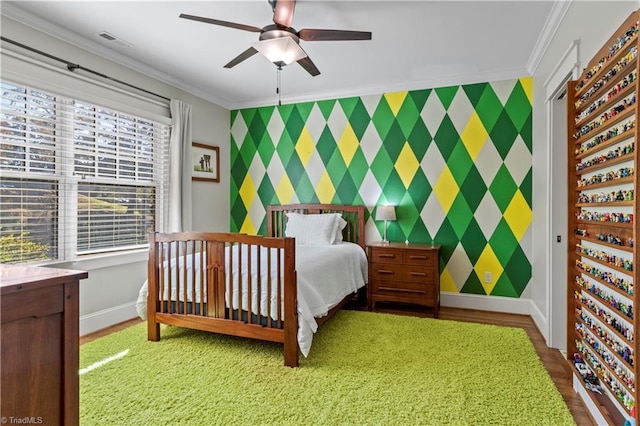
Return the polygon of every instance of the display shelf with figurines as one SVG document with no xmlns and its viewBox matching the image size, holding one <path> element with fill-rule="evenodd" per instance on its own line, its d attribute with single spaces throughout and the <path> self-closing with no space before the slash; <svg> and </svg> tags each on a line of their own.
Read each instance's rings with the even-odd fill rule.
<svg viewBox="0 0 640 426">
<path fill-rule="evenodd" d="M 638 23 L 639 11 L 635 11 L 614 33 L 588 65 L 580 78 L 568 83 L 568 153 L 569 190 L 568 195 L 568 216 L 567 354 L 579 385 L 592 400 L 588 407 L 598 409 L 600 417 L 612 424 L 620 424 L 633 417 L 638 397 L 635 383 L 638 370 L 635 360 L 638 324 L 636 312 L 639 301 L 634 289 L 638 254 L 635 245 L 638 207 L 635 194 L 638 183 L 636 172 L 638 154 L 636 149 L 638 105 Z"/>
</svg>

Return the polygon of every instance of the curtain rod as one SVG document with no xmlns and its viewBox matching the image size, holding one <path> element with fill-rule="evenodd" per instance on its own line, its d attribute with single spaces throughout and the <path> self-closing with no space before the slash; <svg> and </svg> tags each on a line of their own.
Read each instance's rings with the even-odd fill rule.
<svg viewBox="0 0 640 426">
<path fill-rule="evenodd" d="M 55 56 L 31 47 L 7 38 L 3 36 L 0 36 L 0 40 L 13 44 L 19 47 L 65 64 L 68 70 L 72 72 L 76 70 L 82 70 L 108 80 L 118 83 L 143 92 L 166 100 L 171 102 L 171 99 L 169 98 L 128 83 L 106 75 L 97 71 L 90 69 Z"/>
</svg>

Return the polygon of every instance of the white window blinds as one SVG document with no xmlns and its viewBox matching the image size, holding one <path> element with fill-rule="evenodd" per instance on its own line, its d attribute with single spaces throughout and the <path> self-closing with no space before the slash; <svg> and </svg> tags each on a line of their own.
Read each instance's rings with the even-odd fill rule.
<svg viewBox="0 0 640 426">
<path fill-rule="evenodd" d="M 100 252 L 132 249 L 146 246 L 149 232 L 162 228 L 164 205 L 166 201 L 169 127 L 161 123 L 80 101 L 2 81 L 2 107 L 0 111 L 0 262 L 7 263 L 74 259 L 82 255 Z"/>
</svg>

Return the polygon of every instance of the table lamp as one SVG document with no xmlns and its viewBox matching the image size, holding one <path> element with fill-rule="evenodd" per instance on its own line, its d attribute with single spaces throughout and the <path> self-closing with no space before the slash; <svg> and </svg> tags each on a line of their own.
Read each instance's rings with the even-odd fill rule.
<svg viewBox="0 0 640 426">
<path fill-rule="evenodd" d="M 387 239 L 387 222 L 390 220 L 396 220 L 396 216 L 395 207 L 390 205 L 383 206 L 378 206 L 376 211 L 375 220 L 384 220 L 384 231 L 382 243 L 387 245 L 389 242 Z"/>
</svg>

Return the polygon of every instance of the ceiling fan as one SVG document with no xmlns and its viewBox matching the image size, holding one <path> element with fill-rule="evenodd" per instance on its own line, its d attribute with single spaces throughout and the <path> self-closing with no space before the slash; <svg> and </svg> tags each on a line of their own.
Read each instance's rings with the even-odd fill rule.
<svg viewBox="0 0 640 426">
<path fill-rule="evenodd" d="M 304 29 L 297 31 L 291 27 L 296 0 L 268 0 L 274 12 L 273 23 L 262 28 L 242 24 L 186 14 L 179 14 L 180 18 L 252 32 L 260 33 L 259 41 L 234 58 L 223 67 L 231 68 L 259 52 L 263 54 L 278 66 L 280 70 L 282 66 L 297 61 L 311 76 L 316 76 L 321 73 L 299 44 L 300 40 L 309 41 L 371 40 L 372 32 L 359 31 L 324 29 Z"/>
</svg>

